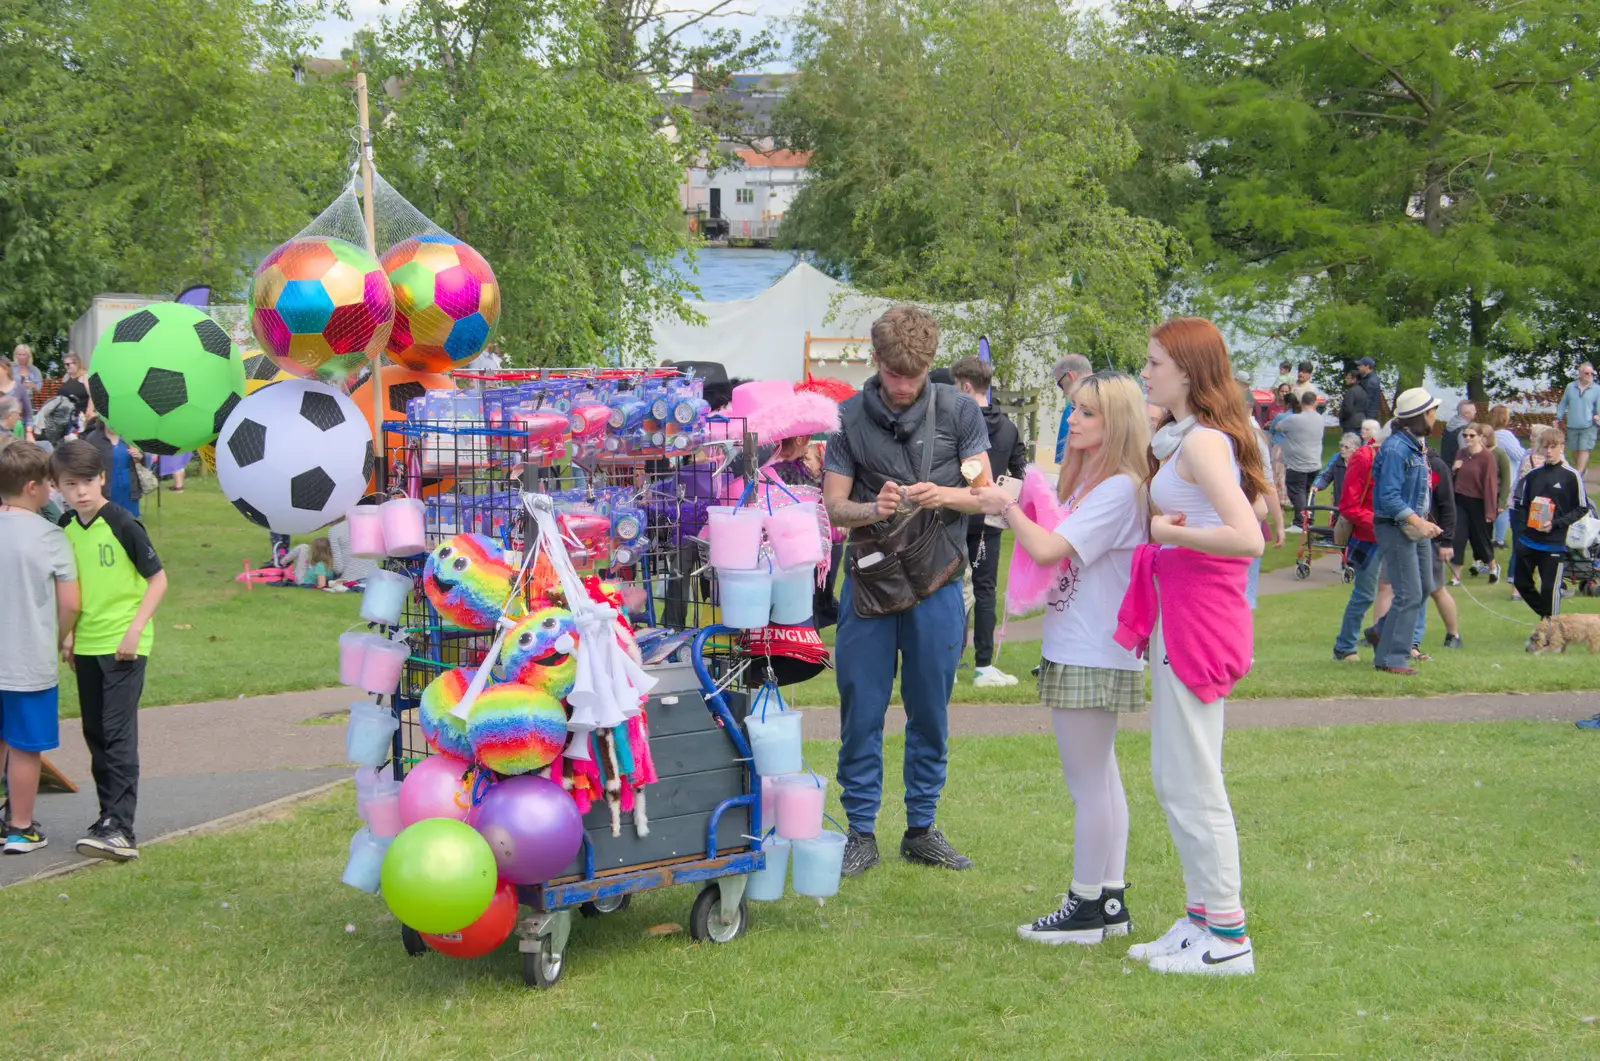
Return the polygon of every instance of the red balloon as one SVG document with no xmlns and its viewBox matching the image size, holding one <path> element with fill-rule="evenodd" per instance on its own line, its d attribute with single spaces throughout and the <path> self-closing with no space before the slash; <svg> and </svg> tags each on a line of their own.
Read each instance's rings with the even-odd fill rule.
<svg viewBox="0 0 1600 1061">
<path fill-rule="evenodd" d="M 421 937 L 430 948 L 442 954 L 463 959 L 480 957 L 492 952 L 507 940 L 515 927 L 518 908 L 516 886 L 506 881 L 500 881 L 488 908 L 475 922 L 456 932 L 439 934 L 420 933 Z"/>
</svg>

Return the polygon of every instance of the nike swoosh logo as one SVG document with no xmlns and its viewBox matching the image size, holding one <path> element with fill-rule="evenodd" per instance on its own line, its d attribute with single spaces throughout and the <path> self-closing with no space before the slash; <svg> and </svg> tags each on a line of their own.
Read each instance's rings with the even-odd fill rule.
<svg viewBox="0 0 1600 1061">
<path fill-rule="evenodd" d="M 1201 959 L 1204 964 L 1211 965 L 1221 964 L 1230 961 L 1249 955 L 1251 951 L 1247 950 L 1220 958 L 1213 958 L 1209 950 L 1203 953 Z"/>
</svg>

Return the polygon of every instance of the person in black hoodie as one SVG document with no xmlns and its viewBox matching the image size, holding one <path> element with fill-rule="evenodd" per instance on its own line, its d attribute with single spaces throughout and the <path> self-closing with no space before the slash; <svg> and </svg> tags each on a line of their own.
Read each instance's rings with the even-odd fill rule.
<svg viewBox="0 0 1600 1061">
<path fill-rule="evenodd" d="M 1589 510 L 1582 479 L 1564 460 L 1565 433 L 1560 424 L 1545 427 L 1538 452 L 1532 456 L 1537 465 L 1521 478 L 1512 497 L 1511 531 L 1517 538 L 1512 580 L 1521 598 L 1543 619 L 1553 614 L 1562 561 L 1567 553 L 1566 538 L 1569 527 Z M 1540 586 L 1534 586 L 1537 573 Z"/>
<path fill-rule="evenodd" d="M 1367 409 L 1368 403 L 1367 389 L 1361 384 L 1357 371 L 1353 367 L 1346 370 L 1344 374 L 1344 390 L 1341 398 L 1338 416 L 1341 434 L 1354 434 L 1360 437 L 1362 421 L 1369 418 Z"/>
<path fill-rule="evenodd" d="M 992 686 L 1016 684 L 1018 679 L 1001 671 L 993 665 L 994 633 L 996 618 L 996 595 L 1002 529 L 987 526 L 983 514 L 968 516 L 968 549 L 973 581 L 973 641 L 976 669 L 974 679 L 975 685 Z M 1022 477 L 1027 463 L 1027 454 L 1018 429 L 1004 413 L 990 405 L 988 397 L 993 372 L 991 364 L 974 356 L 960 358 L 951 366 L 950 373 L 959 391 L 972 397 L 981 409 L 990 439 L 989 460 L 994 473 Z"/>
</svg>

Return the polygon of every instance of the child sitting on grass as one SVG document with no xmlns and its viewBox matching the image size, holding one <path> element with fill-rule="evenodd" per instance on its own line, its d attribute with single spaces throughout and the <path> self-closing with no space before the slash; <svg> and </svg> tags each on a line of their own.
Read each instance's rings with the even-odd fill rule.
<svg viewBox="0 0 1600 1061">
<path fill-rule="evenodd" d="M 25 854 L 48 845 L 34 811 L 43 753 L 59 747 L 57 654 L 70 638 L 79 610 L 80 597 L 73 554 L 63 532 L 38 514 L 49 498 L 49 457 L 33 443 L 15 442 L 0 450 L 0 585 L 10 588 L 6 606 L 0 609 L 0 764 L 4 764 L 8 804 L 1 818 L 4 854 Z"/>
<path fill-rule="evenodd" d="M 334 559 L 329 537 L 317 537 L 308 546 L 303 544 L 294 548 L 289 554 L 297 586 L 309 588 L 326 588 L 329 582 L 335 575 Z"/>
<path fill-rule="evenodd" d="M 142 524 L 125 509 L 105 497 L 105 470 L 96 445 L 80 439 L 64 443 L 50 458 L 50 472 L 72 512 L 63 516 L 62 525 L 76 561 L 82 592 L 82 613 L 73 632 L 64 639 L 63 656 L 75 669 L 85 742 L 89 749 L 101 814 L 75 846 L 79 854 L 121 862 L 138 858 L 133 826 L 139 774 L 137 712 L 154 631 L 149 624 L 167 588 L 167 576 Z"/>
</svg>

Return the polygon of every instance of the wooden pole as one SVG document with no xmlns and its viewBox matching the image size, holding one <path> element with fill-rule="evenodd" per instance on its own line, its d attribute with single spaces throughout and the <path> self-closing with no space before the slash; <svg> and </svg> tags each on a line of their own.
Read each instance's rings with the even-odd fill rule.
<svg viewBox="0 0 1600 1061">
<path fill-rule="evenodd" d="M 360 143 L 360 167 L 362 190 L 363 217 L 367 251 L 376 259 L 375 220 L 373 196 L 374 176 L 367 82 L 365 73 L 359 72 L 355 75 Z M 381 350 L 373 359 L 370 377 L 374 422 L 375 486 L 378 494 L 386 491 L 385 439 L 382 376 L 383 354 Z"/>
</svg>

